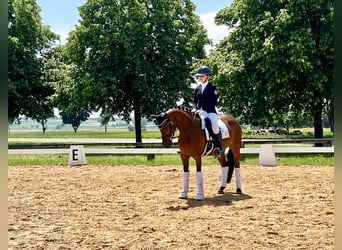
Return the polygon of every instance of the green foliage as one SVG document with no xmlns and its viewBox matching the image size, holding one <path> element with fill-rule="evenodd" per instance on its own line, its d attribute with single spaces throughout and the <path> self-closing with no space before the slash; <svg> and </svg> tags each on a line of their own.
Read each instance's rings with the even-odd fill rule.
<svg viewBox="0 0 342 250">
<path fill-rule="evenodd" d="M 66 62 L 65 56 L 63 51 L 64 47 L 63 45 L 59 45 L 49 50 L 43 60 L 44 65 L 43 70 L 43 75 L 44 81 L 48 83 L 54 90 L 53 94 L 50 99 L 54 106 L 60 110 L 64 110 L 70 107 L 72 98 L 74 98 L 73 93 L 73 87 L 75 84 L 74 74 L 75 72 L 75 66 Z M 73 107 L 76 109 L 78 107 Z"/>
<path fill-rule="evenodd" d="M 221 93 L 221 105 L 232 114 L 240 118 L 242 123 L 267 127 L 275 124 L 284 125 L 291 125 L 309 118 L 314 120 L 316 137 L 322 137 L 321 122 L 322 112 L 326 106 L 329 110 L 334 103 L 333 88 L 334 38 L 334 28 L 333 21 L 334 9 L 332 0 L 316 1 L 288 1 L 277 0 L 267 1 L 245 0 L 235 0 L 230 7 L 220 10 L 215 19 L 217 24 L 224 24 L 233 30 L 231 35 L 223 39 L 207 60 L 212 67 L 214 74 L 214 79 Z"/>
<path fill-rule="evenodd" d="M 81 19 L 80 24 L 70 35 L 66 48 L 69 60 L 77 65 L 77 72 L 72 101 L 97 111 L 101 109 L 104 122 L 115 113 L 129 122 L 133 110 L 136 121 L 137 141 L 141 140 L 140 118 L 161 112 L 167 107 L 174 105 L 182 96 L 184 92 L 191 91 L 187 83 L 188 74 L 193 61 L 205 56 L 204 47 L 209 41 L 198 16 L 194 14 L 194 4 L 188 0 L 171 1 L 149 0 L 140 1 L 132 0 L 116 1 L 101 0 L 97 1 L 89 1 L 79 8 Z"/>
<path fill-rule="evenodd" d="M 54 93 L 53 89 L 48 82 L 44 81 L 42 73 L 43 61 L 46 52 L 51 47 L 58 36 L 50 31 L 49 27 L 42 24 L 39 14 L 40 9 L 34 0 L 9 0 L 8 3 L 8 108 L 8 118 L 11 123 L 22 115 L 32 118 L 43 124 L 46 122 L 46 119 L 53 116 L 53 106 L 48 98 Z"/>
</svg>

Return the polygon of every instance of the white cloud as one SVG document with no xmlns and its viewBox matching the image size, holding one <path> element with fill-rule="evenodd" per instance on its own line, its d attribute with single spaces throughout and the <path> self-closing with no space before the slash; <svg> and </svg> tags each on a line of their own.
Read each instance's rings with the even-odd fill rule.
<svg viewBox="0 0 342 250">
<path fill-rule="evenodd" d="M 214 45 L 215 44 L 217 43 L 223 38 L 229 34 L 229 30 L 227 26 L 223 25 L 219 25 L 219 26 L 215 24 L 214 19 L 217 12 L 211 12 L 209 13 L 204 13 L 199 15 L 202 22 L 204 26 L 207 30 L 208 37 L 213 40 Z"/>
<path fill-rule="evenodd" d="M 227 26 L 223 25 L 216 25 L 214 21 L 217 12 L 209 12 L 211 13 L 207 13 L 199 14 L 201 21 L 205 28 L 206 28 L 208 37 L 212 40 L 214 46 L 221 40 L 225 37 L 229 35 L 230 31 Z M 209 54 L 210 49 L 214 48 L 213 47 L 209 45 L 205 45 L 205 49 Z"/>
</svg>

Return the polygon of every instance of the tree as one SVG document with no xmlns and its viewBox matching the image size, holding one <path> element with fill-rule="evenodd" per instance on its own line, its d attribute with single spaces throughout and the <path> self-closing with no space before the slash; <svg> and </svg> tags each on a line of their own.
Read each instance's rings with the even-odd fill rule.
<svg viewBox="0 0 342 250">
<path fill-rule="evenodd" d="M 63 124 L 71 124 L 73 128 L 75 133 L 76 133 L 82 121 L 86 121 L 89 117 L 89 113 L 85 110 L 71 111 L 73 110 L 64 110 L 60 112 L 60 116 L 61 114 Z"/>
<path fill-rule="evenodd" d="M 136 142 L 141 144 L 141 118 L 153 114 L 173 105 L 179 100 L 186 91 L 191 91 L 188 82 L 188 77 L 192 62 L 205 56 L 204 45 L 210 42 L 198 16 L 194 14 L 194 4 L 189 0 L 167 0 L 163 1 L 155 0 L 126 0 L 120 1 L 101 0 L 97 1 L 89 1 L 79 8 L 81 20 L 75 31 L 70 32 L 66 50 L 71 61 L 78 65 L 78 78 L 74 90 L 79 98 L 74 101 L 85 107 L 89 107 L 96 111 L 101 110 L 105 117 L 116 114 L 122 117 L 128 122 L 133 112 L 135 120 Z"/>
<path fill-rule="evenodd" d="M 43 78 L 43 59 L 46 53 L 53 45 L 58 36 L 50 31 L 49 27 L 42 24 L 39 14 L 40 9 L 34 0 L 9 0 L 8 3 L 8 108 L 8 118 L 10 123 L 17 119 L 22 115 L 36 120 L 42 124 L 44 133 L 45 124 L 47 118 L 53 116 L 53 108 L 48 98 L 53 94 L 53 89 Z"/>
<path fill-rule="evenodd" d="M 110 116 L 103 116 L 105 115 L 101 116 L 100 124 L 103 126 L 104 126 L 105 130 L 105 133 L 107 133 L 107 127 L 109 122 L 111 118 Z"/>
<path fill-rule="evenodd" d="M 55 87 L 58 81 L 64 80 L 63 76 L 65 71 L 63 69 L 63 63 L 59 60 L 60 56 L 61 46 L 57 46 L 49 49 L 44 55 L 41 59 L 42 69 L 41 68 L 42 73 L 41 78 L 42 81 L 40 86 L 37 87 L 40 89 L 35 89 L 35 98 L 36 102 L 33 103 L 34 107 L 26 113 L 27 115 L 34 120 L 41 124 L 43 132 L 44 134 L 47 129 L 47 120 L 55 115 L 53 110 L 56 104 L 55 103 L 56 90 Z"/>
<path fill-rule="evenodd" d="M 268 1 L 246 0 L 235 0 L 230 7 L 220 10 L 215 19 L 217 24 L 224 24 L 233 30 L 229 37 L 222 40 L 208 60 L 217 76 L 215 80 L 219 87 L 222 95 L 228 98 L 220 100 L 223 107 L 230 110 L 235 116 L 239 115 L 242 121 L 254 125 L 270 126 L 275 120 L 280 121 L 286 119 L 289 113 L 294 120 L 302 118 L 304 113 L 310 115 L 314 122 L 315 138 L 323 137 L 322 120 L 322 112 L 325 107 L 331 107 L 334 101 L 333 92 L 334 34 L 333 15 L 334 9 L 332 0 L 314 1 L 315 0 L 303 1 L 276 0 Z"/>
</svg>

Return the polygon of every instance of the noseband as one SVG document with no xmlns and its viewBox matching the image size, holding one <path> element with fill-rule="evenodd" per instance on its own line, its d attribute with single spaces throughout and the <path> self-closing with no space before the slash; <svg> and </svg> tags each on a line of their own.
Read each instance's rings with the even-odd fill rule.
<svg viewBox="0 0 342 250">
<path fill-rule="evenodd" d="M 170 120 L 166 123 L 165 123 L 163 127 L 165 126 L 169 126 L 169 129 L 170 133 L 166 135 L 164 135 L 162 136 L 162 140 L 168 141 L 172 143 L 172 139 L 174 136 L 175 130 L 173 126 L 173 124 L 171 120 Z"/>
<path fill-rule="evenodd" d="M 163 141 L 167 141 L 171 143 L 172 143 L 172 138 L 174 137 L 175 129 L 173 124 L 169 117 L 164 113 L 156 119 L 156 122 L 155 122 L 159 129 L 161 130 L 165 127 L 168 126 L 170 133 L 166 135 L 162 135 L 162 139 Z"/>
</svg>

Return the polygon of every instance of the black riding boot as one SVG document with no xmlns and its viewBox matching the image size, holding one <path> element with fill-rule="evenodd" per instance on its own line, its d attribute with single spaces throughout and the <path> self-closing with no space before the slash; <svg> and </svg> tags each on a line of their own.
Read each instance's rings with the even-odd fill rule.
<svg viewBox="0 0 342 250">
<path fill-rule="evenodd" d="M 214 143 L 214 147 L 213 156 L 216 157 L 220 157 L 222 152 L 222 136 L 221 131 L 217 134 L 213 134 Z"/>
</svg>

